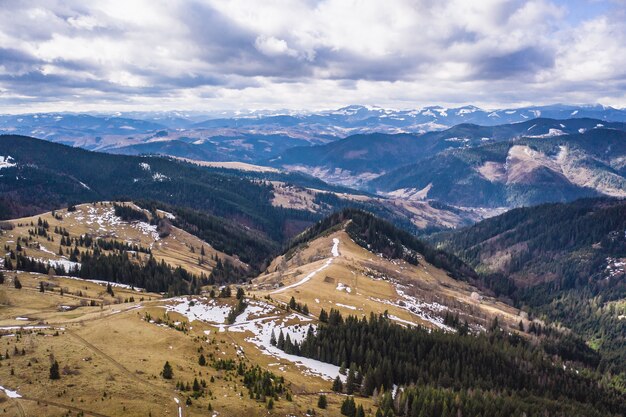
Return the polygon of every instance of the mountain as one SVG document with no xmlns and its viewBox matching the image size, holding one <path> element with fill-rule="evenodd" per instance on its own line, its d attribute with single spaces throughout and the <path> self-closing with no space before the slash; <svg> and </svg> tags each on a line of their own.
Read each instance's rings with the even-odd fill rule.
<svg viewBox="0 0 626 417">
<path fill-rule="evenodd" d="M 482 126 L 470 124 L 461 124 L 445 130 L 425 133 L 420 135 L 374 133 L 365 135 L 355 135 L 323 145 L 291 148 L 276 158 L 266 161 L 271 165 L 294 171 L 308 172 L 328 182 L 352 186 L 363 186 L 368 181 L 402 166 L 411 164 L 447 150 L 471 148 L 492 143 L 511 140 L 522 137 L 545 137 L 574 134 L 601 127 L 609 129 L 626 130 L 626 123 L 603 123 L 595 119 L 579 119 L 557 120 L 540 118 L 525 122 L 493 126 Z"/>
<path fill-rule="evenodd" d="M 232 276 L 239 262 L 176 226 L 162 228 L 166 220 L 176 222 L 181 213 L 157 209 L 149 204 L 95 202 L 2 222 L 0 241 L 7 253 L 0 265 L 0 338 L 6 345 L 2 356 L 0 398 L 4 415 L 61 415 L 140 416 L 160 414 L 186 416 L 219 415 L 229 416 L 302 415 L 356 416 L 373 415 L 438 415 L 529 416 L 617 417 L 625 412 L 619 378 L 597 370 L 598 356 L 567 329 L 549 326 L 471 285 L 476 273 L 462 262 L 382 220 L 360 210 L 344 210 L 320 221 L 293 239 L 249 285 L 242 276 L 235 285 L 224 279 Z"/>
<path fill-rule="evenodd" d="M 512 210 L 506 213 L 480 222 L 473 226 L 433 236 L 432 240 L 438 247 L 455 253 L 479 271 L 485 286 L 515 301 L 519 307 L 528 306 L 533 313 L 569 327 L 585 337 L 588 344 L 603 354 L 602 368 L 623 372 L 626 368 L 626 323 L 623 319 L 626 305 L 626 201 L 613 199 L 584 199 L 565 204 L 549 204 Z"/>
<path fill-rule="evenodd" d="M 186 158 L 204 161 L 234 161 L 256 163 L 272 158 L 290 148 L 298 146 L 309 146 L 313 144 L 325 142 L 321 140 L 314 141 L 277 134 L 246 134 L 213 136 L 209 138 L 198 138 L 195 134 L 191 137 L 187 136 L 183 132 L 155 138 L 141 143 L 126 146 L 108 147 L 102 150 L 112 153 L 130 155 L 156 154 Z"/>
<path fill-rule="evenodd" d="M 540 118 L 564 119 L 581 118 L 591 118 L 606 122 L 626 122 L 626 110 L 602 106 L 574 106 L 558 105 L 512 109 L 485 110 L 472 106 L 453 108 L 434 106 L 408 110 L 394 110 L 371 106 L 352 105 L 336 110 L 313 112 L 273 111 L 222 112 L 176 111 L 93 113 L 40 113 L 17 115 L 0 115 L 0 133 L 31 136 L 92 150 L 105 150 L 119 148 L 127 148 L 117 153 L 135 153 L 143 151 L 132 147 L 146 143 L 165 142 L 172 140 L 190 143 L 212 141 L 218 146 L 232 147 L 241 151 L 248 162 L 270 157 L 281 152 L 287 147 L 307 145 L 303 141 L 314 145 L 326 143 L 355 134 L 380 133 L 392 134 L 403 133 L 421 134 L 425 132 L 442 130 L 460 124 L 474 124 L 484 126 L 492 126 L 524 122 Z M 266 140 L 271 151 L 250 154 L 251 150 L 249 141 L 257 140 L 261 143 Z M 224 160 L 237 160 L 237 152 L 227 152 L 228 157 L 211 152 L 206 158 L 220 157 Z M 285 143 L 282 149 L 272 137 L 281 138 Z M 152 145 L 152 151 L 162 153 L 169 148 L 159 150 L 157 145 Z M 188 157 L 178 147 L 176 156 Z M 190 146 L 196 154 L 203 151 Z"/>
<path fill-rule="evenodd" d="M 626 195 L 625 165 L 626 149 L 626 132 L 598 127 L 581 133 L 560 135 L 541 135 L 481 146 L 474 148 L 463 148 L 448 150 L 415 164 L 403 167 L 372 180 L 369 184 L 371 189 L 396 194 L 417 194 L 423 198 L 435 199 L 451 205 L 490 207 L 514 207 L 552 201 L 570 201 L 580 197 L 604 195 L 621 197 Z"/>
<path fill-rule="evenodd" d="M 235 255 L 254 268 L 260 268 L 268 256 L 276 251 L 285 241 L 325 215 L 346 207 L 355 207 L 371 211 L 411 231 L 440 229 L 457 225 L 465 225 L 483 217 L 480 213 L 458 211 L 444 206 L 434 207 L 424 203 L 414 204 L 407 203 L 397 204 L 392 200 L 356 192 L 342 187 L 330 186 L 315 178 L 296 173 L 287 173 L 272 171 L 247 171 L 221 168 L 204 167 L 200 164 L 168 158 L 114 155 L 83 150 L 27 137 L 0 135 L 0 218 L 5 219 L 20 217 L 91 201 L 132 200 L 147 208 L 151 207 L 175 214 L 174 225 L 199 237 L 228 255 Z"/>
</svg>

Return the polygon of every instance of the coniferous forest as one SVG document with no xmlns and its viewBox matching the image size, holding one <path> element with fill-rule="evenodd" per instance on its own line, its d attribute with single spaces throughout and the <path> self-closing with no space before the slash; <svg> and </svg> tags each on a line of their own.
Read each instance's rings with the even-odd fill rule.
<svg viewBox="0 0 626 417">
<path fill-rule="evenodd" d="M 626 413 L 623 393 L 599 383 L 600 376 L 594 373 L 584 374 L 560 366 L 540 347 L 534 346 L 522 337 L 505 333 L 496 326 L 487 333 L 478 335 L 447 333 L 420 328 L 407 328 L 393 323 L 382 315 L 359 319 L 351 316 L 344 319 L 337 310 L 331 310 L 326 323 L 320 325 L 317 332 L 310 331 L 301 344 L 282 345 L 286 351 L 337 365 L 349 370 L 346 381 L 341 390 L 348 394 L 370 396 L 390 391 L 394 386 L 411 387 L 394 400 L 383 398 L 381 409 L 395 415 L 444 415 L 456 416 L 459 409 L 465 415 L 497 416 L 514 415 L 547 415 L 554 416 L 577 415 L 617 416 Z"/>
</svg>

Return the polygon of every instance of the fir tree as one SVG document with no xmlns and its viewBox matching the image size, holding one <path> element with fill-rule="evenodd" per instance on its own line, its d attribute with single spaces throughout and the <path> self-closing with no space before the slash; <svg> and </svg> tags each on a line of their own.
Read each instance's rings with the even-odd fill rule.
<svg viewBox="0 0 626 417">
<path fill-rule="evenodd" d="M 173 375 L 173 370 L 171 366 L 168 361 L 166 361 L 163 368 L 162 373 L 162 377 L 165 379 L 172 379 Z"/>
<path fill-rule="evenodd" d="M 49 374 L 49 378 L 52 380 L 56 380 L 60 379 L 59 365 L 57 361 L 55 359 L 50 368 Z"/>
<path fill-rule="evenodd" d="M 327 399 L 326 395 L 321 394 L 318 399 L 318 403 L 317 404 L 318 408 L 322 409 L 326 409 L 327 405 Z"/>
<path fill-rule="evenodd" d="M 332 391 L 337 392 L 342 392 L 343 388 L 343 384 L 340 377 L 338 375 L 333 382 L 332 389 Z"/>
</svg>

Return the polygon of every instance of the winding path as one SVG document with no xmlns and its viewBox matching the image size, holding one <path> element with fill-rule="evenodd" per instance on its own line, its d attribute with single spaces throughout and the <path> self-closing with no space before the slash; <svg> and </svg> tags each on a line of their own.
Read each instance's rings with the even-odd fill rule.
<svg viewBox="0 0 626 417">
<path fill-rule="evenodd" d="M 332 258 L 329 258 L 322 266 L 310 273 L 305 276 L 304 278 L 297 282 L 274 291 L 270 294 L 275 294 L 280 293 L 286 290 L 297 287 L 307 282 L 314 276 L 318 273 L 327 268 L 339 254 L 338 248 L 339 244 L 339 238 L 333 238 L 333 245 L 331 250 Z"/>
</svg>

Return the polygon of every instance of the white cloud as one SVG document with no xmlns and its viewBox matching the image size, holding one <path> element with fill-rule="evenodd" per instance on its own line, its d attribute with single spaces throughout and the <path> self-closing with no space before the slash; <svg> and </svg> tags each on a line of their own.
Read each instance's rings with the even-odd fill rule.
<svg viewBox="0 0 626 417">
<path fill-rule="evenodd" d="M 556 102 L 603 102 L 614 105 L 626 106 L 626 32 L 623 3 L 611 2 L 602 14 L 572 13 L 571 6 L 544 0 L 456 0 L 443 2 L 432 0 L 322 0 L 314 3 L 308 0 L 198 0 L 171 2 L 164 0 L 118 0 L 49 2 L 42 0 L 27 0 L 9 5 L 0 3 L 0 110 L 10 111 L 28 106 L 136 107 L 215 108 L 267 107 L 320 108 L 353 103 L 409 107 L 433 103 L 495 105 Z M 572 21 L 573 14 L 584 18 Z"/>
<path fill-rule="evenodd" d="M 281 39 L 278 39 L 272 36 L 267 36 L 261 35 L 256 38 L 255 43 L 255 47 L 262 53 L 268 56 L 273 56 L 286 55 L 293 56 L 297 55 L 296 51 L 289 48 L 286 41 Z"/>
</svg>

